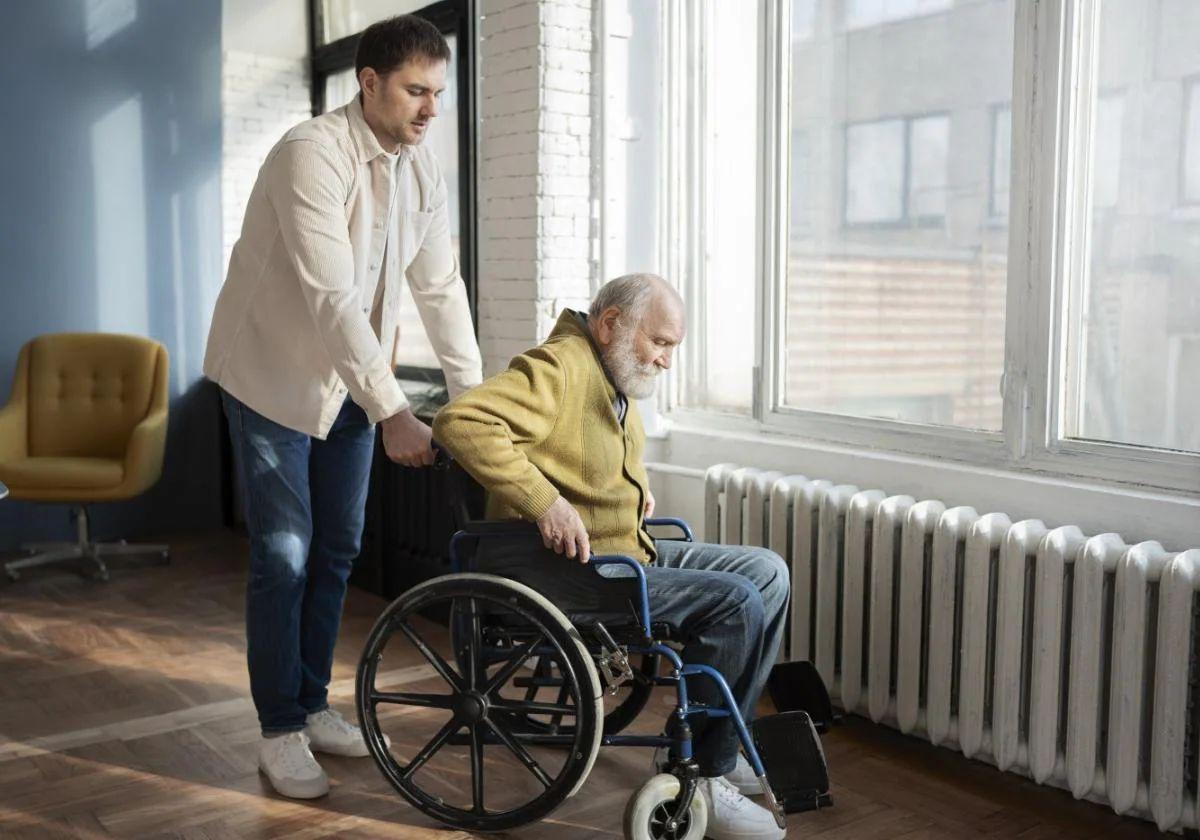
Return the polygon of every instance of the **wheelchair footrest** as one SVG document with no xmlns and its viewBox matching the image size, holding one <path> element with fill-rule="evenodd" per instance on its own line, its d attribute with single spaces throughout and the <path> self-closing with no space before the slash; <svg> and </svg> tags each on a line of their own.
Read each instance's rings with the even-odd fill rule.
<svg viewBox="0 0 1200 840">
<path fill-rule="evenodd" d="M 770 784 L 786 814 L 832 806 L 827 765 L 817 730 L 810 716 L 805 711 L 790 711 L 756 719 L 752 725 L 752 736 Z"/>
</svg>

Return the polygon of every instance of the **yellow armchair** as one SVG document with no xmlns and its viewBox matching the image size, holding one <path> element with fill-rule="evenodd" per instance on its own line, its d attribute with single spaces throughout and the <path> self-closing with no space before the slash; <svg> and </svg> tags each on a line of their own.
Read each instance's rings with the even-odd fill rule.
<svg viewBox="0 0 1200 840">
<path fill-rule="evenodd" d="M 41 336 L 27 343 L 20 351 L 10 400 L 0 411 L 0 484 L 6 485 L 13 499 L 72 504 L 78 532 L 76 542 L 31 546 L 32 555 L 5 565 L 8 576 L 15 579 L 20 569 L 63 560 L 88 559 L 96 565 L 100 578 L 108 577 L 103 556 L 155 553 L 166 560 L 168 546 L 93 543 L 89 537 L 86 503 L 128 500 L 150 488 L 161 476 L 168 417 L 168 355 L 163 345 L 142 337 L 107 334 L 67 333 Z"/>
</svg>

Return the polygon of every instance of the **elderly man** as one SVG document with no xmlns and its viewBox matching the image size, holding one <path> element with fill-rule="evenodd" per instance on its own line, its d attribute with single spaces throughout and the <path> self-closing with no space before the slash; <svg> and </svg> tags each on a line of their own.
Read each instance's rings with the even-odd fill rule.
<svg viewBox="0 0 1200 840">
<path fill-rule="evenodd" d="M 635 401 L 652 395 L 657 375 L 668 367 L 685 331 L 684 307 L 676 291 L 658 276 L 639 274 L 614 279 L 600 290 L 587 313 L 564 310 L 547 342 L 514 358 L 508 369 L 455 399 L 436 418 L 433 435 L 488 492 L 488 518 L 522 518 L 536 522 L 547 548 L 583 563 L 593 554 L 626 553 L 644 563 L 653 620 L 678 628 L 685 661 L 710 665 L 724 673 L 745 717 L 749 720 L 780 646 L 789 592 L 788 570 L 781 558 L 766 549 L 653 540 L 643 526 L 655 507 L 643 462 L 644 432 Z M 695 728 L 695 753 L 710 811 L 708 835 L 716 840 L 784 837 L 770 813 L 744 796 L 759 790 L 754 775 L 739 753 L 737 734 L 729 718 L 716 718 Z M 710 680 L 692 680 L 692 697 L 713 705 L 720 700 Z"/>
</svg>

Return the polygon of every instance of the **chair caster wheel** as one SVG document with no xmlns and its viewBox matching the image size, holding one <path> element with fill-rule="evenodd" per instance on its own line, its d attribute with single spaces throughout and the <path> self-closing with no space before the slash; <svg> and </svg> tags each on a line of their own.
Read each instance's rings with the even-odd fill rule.
<svg viewBox="0 0 1200 840">
<path fill-rule="evenodd" d="M 627 840 L 700 840 L 704 837 L 708 819 L 707 804 L 702 794 L 697 791 L 684 818 L 678 823 L 672 824 L 674 802 L 679 795 L 681 788 L 680 780 L 671 774 L 659 774 L 651 778 L 634 793 L 627 805 L 623 821 L 624 835 Z"/>
</svg>

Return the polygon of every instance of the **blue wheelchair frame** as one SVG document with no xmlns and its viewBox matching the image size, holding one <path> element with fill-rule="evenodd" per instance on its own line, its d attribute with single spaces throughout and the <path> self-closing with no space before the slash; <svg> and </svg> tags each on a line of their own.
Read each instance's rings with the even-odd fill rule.
<svg viewBox="0 0 1200 840">
<path fill-rule="evenodd" d="M 615 555 L 593 555 L 589 562 L 594 567 L 613 565 L 625 566 L 633 571 L 638 581 L 637 602 L 634 606 L 644 636 L 650 643 L 629 645 L 626 652 L 637 655 L 656 654 L 667 660 L 673 666 L 670 674 L 652 677 L 654 685 L 674 685 L 677 693 L 677 705 L 673 715 L 683 725 L 679 731 L 688 732 L 687 721 L 692 715 L 705 714 L 714 717 L 732 717 L 747 758 L 756 776 L 763 780 L 766 772 L 748 729 L 726 680 L 720 672 L 710 666 L 684 663 L 672 648 L 653 641 L 649 600 L 644 566 L 630 556 Z M 692 743 L 690 737 L 619 735 L 603 735 L 601 745 L 608 746 L 661 747 L 673 748 L 678 756 L 685 761 L 692 760 Z M 716 683 L 723 699 L 724 708 L 689 702 L 686 677 L 707 677 Z M 482 540 L 496 535 L 469 532 L 459 530 L 451 539 L 449 553 L 452 569 L 456 573 L 463 571 L 459 549 L 464 542 Z M 646 519 L 645 525 L 649 527 L 676 527 L 684 534 L 683 541 L 694 542 L 693 532 L 684 520 L 671 517 Z M 778 820 L 782 813 L 769 786 L 764 784 L 764 791 Z"/>
</svg>

